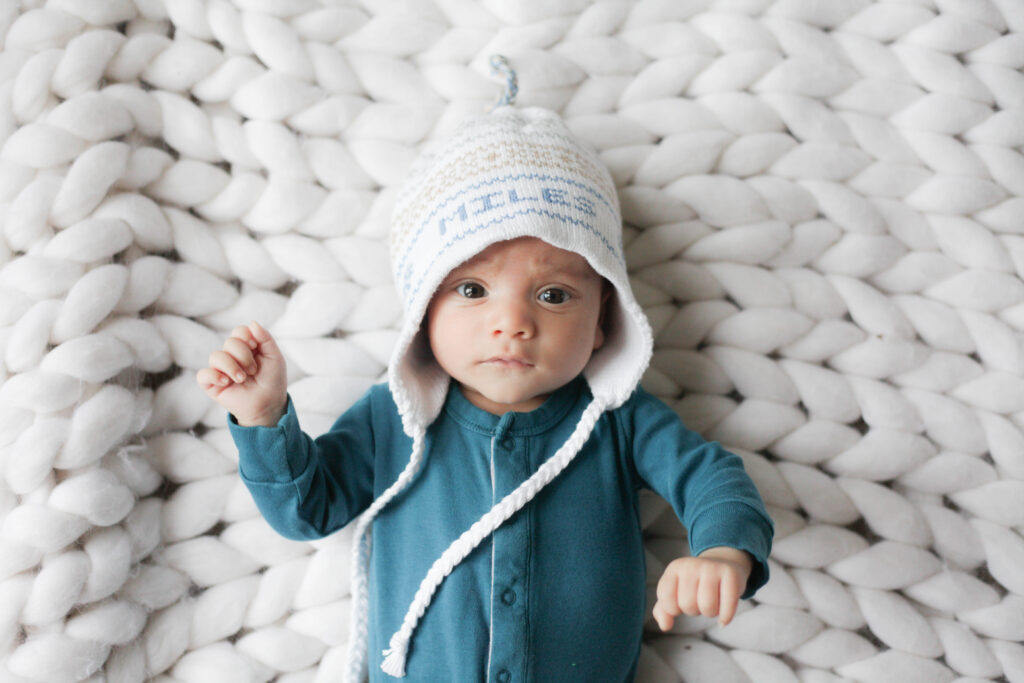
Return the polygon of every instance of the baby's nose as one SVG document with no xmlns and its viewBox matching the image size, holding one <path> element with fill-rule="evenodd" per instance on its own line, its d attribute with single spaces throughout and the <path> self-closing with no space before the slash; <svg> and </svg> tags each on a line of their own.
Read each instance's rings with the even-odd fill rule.
<svg viewBox="0 0 1024 683">
<path fill-rule="evenodd" d="M 535 329 L 535 323 L 527 305 L 517 302 L 504 302 L 496 305 L 495 315 L 492 322 L 492 335 L 497 336 L 504 336 L 527 338 L 533 336 Z"/>
</svg>

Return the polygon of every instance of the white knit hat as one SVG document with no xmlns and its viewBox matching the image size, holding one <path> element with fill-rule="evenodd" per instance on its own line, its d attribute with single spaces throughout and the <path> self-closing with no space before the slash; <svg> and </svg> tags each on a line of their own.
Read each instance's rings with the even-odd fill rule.
<svg viewBox="0 0 1024 683">
<path fill-rule="evenodd" d="M 596 272 L 615 285 L 605 320 L 605 343 L 593 355 L 583 372 L 594 397 L 569 440 L 531 477 L 467 530 L 435 563 L 420 586 L 400 630 L 392 638 L 382 669 L 393 676 L 403 676 L 408 643 L 436 588 L 460 561 L 565 468 L 585 443 L 601 413 L 624 403 L 637 387 L 652 355 L 652 334 L 646 318 L 631 292 L 623 253 L 621 216 L 614 183 L 596 154 L 573 137 L 557 114 L 541 108 L 517 109 L 507 105 L 462 124 L 451 138 L 427 149 L 413 166 L 396 202 L 392 222 L 391 251 L 395 282 L 405 306 L 405 319 L 389 365 L 389 385 L 402 418 L 404 431 L 413 438 L 413 453 L 405 470 L 362 516 L 357 527 L 353 574 L 353 628 L 350 634 L 350 680 L 361 680 L 366 646 L 368 540 L 365 533 L 375 514 L 411 481 L 422 462 L 425 432 L 443 408 L 450 380 L 431 355 L 421 323 L 434 292 L 451 271 L 496 242 L 529 236 L 584 256 Z"/>
</svg>

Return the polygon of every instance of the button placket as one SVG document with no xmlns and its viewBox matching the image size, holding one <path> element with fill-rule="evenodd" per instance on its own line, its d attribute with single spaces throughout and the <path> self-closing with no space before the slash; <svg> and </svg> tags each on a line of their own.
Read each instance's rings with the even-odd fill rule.
<svg viewBox="0 0 1024 683">
<path fill-rule="evenodd" d="M 528 624 L 526 587 L 529 579 L 530 511 L 529 506 L 496 530 L 493 537 L 494 549 L 494 564 L 492 604 L 493 681 L 504 683 L 520 679 L 524 674 L 528 657 Z M 495 474 L 495 495 L 499 500 L 513 491 L 532 474 L 529 458 L 529 438 L 510 435 L 512 424 L 510 419 L 495 435 L 496 456 L 494 460 Z"/>
</svg>

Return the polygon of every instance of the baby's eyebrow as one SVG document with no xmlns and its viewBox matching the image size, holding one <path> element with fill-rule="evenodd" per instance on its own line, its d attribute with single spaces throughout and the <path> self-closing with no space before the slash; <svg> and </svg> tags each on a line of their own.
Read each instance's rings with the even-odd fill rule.
<svg viewBox="0 0 1024 683">
<path fill-rule="evenodd" d="M 564 274 L 579 279 L 600 278 L 598 274 L 588 263 L 581 264 L 574 262 L 559 264 L 550 266 L 551 270 L 556 274 Z"/>
</svg>

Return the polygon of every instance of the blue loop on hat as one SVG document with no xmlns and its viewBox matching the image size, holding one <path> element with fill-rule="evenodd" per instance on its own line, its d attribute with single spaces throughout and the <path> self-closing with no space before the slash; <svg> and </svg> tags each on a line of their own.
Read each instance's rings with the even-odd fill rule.
<svg viewBox="0 0 1024 683">
<path fill-rule="evenodd" d="M 500 100 L 495 104 L 494 109 L 508 105 L 514 105 L 518 92 L 518 80 L 515 72 L 511 67 L 506 57 L 497 54 L 490 57 L 490 64 L 492 68 L 492 73 L 504 76 L 506 81 L 506 88 Z"/>
</svg>

